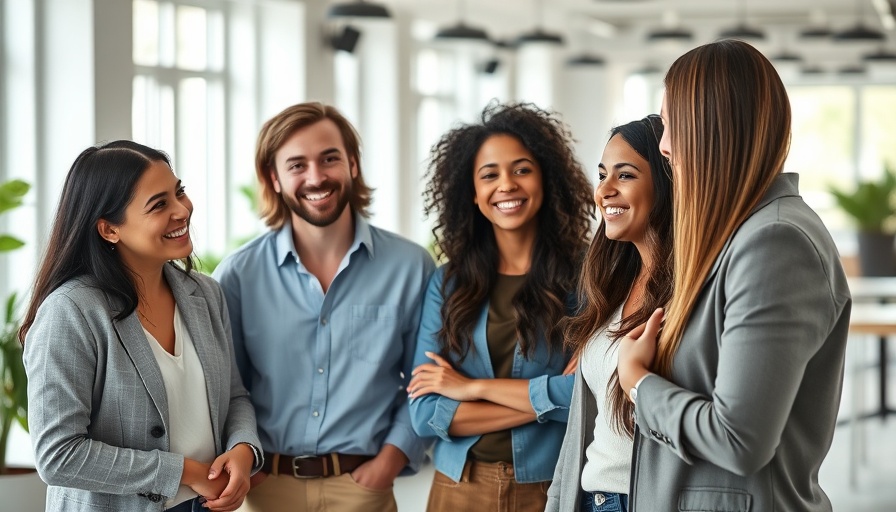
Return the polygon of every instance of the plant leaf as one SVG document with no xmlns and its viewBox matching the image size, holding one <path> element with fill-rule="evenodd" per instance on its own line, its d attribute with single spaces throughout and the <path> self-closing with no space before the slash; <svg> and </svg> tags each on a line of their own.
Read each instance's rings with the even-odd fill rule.
<svg viewBox="0 0 896 512">
<path fill-rule="evenodd" d="M 14 250 L 19 248 L 25 245 L 23 241 L 14 237 L 7 235 L 0 235 L 0 252 L 6 252 Z"/>
</svg>

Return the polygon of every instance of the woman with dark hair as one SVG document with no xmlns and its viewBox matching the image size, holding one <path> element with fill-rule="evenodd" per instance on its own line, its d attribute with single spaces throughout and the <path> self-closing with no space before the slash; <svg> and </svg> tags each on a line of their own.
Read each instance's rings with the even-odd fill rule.
<svg viewBox="0 0 896 512">
<path fill-rule="evenodd" d="M 438 214 L 434 230 L 437 246 L 446 262 L 434 275 L 427 290 L 409 393 L 413 426 L 420 436 L 436 437 L 435 456 L 436 472 L 428 503 L 428 511 L 480 510 L 542 510 L 565 428 L 575 366 L 564 348 L 559 322 L 568 312 L 593 213 L 587 178 L 573 154 L 571 137 L 565 126 L 551 114 L 530 104 L 490 105 L 483 111 L 481 123 L 462 126 L 447 133 L 432 149 L 426 211 Z"/>
<path fill-rule="evenodd" d="M 234 365 L 227 308 L 217 282 L 192 271 L 189 225 L 193 206 L 163 153 L 130 141 L 117 141 L 84 150 L 68 172 L 45 255 L 38 269 L 33 295 L 19 334 L 29 381 L 29 423 L 38 473 L 49 485 L 46 509 L 57 511 L 163 511 L 236 510 L 249 488 L 250 471 L 260 466 L 254 411 Z"/>
<path fill-rule="evenodd" d="M 565 320 L 566 343 L 579 360 L 566 435 L 550 489 L 547 511 L 622 512 L 627 510 L 633 431 L 633 407 L 618 387 L 616 371 L 619 339 L 630 330 L 646 321 L 655 309 L 666 304 L 672 293 L 672 192 L 671 168 L 658 148 L 663 129 L 661 117 L 654 115 L 613 128 L 599 166 L 599 181 L 594 193 L 594 200 L 602 216 L 602 221 L 587 253 L 579 281 L 578 300 L 582 305 L 576 316 Z"/>
<path fill-rule="evenodd" d="M 791 135 L 791 112 L 786 90 L 772 64 L 756 49 L 742 41 L 724 40 L 697 47 L 674 61 L 666 76 L 662 113 L 665 129 L 659 148 L 670 159 L 674 178 L 674 288 L 661 334 L 662 310 L 620 341 L 618 368 L 620 389 L 634 401 L 640 436 L 636 435 L 632 479 L 631 510 L 668 510 L 673 503 L 681 510 L 746 511 L 831 511 L 831 503 L 819 485 L 818 472 L 831 444 L 840 400 L 851 300 L 836 248 L 826 227 L 799 195 L 797 174 L 783 172 Z"/>
</svg>

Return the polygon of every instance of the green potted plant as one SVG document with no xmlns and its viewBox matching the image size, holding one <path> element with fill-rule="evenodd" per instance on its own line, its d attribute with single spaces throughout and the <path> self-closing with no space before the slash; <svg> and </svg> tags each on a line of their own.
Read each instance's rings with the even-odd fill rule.
<svg viewBox="0 0 896 512">
<path fill-rule="evenodd" d="M 26 376 L 22 358 L 22 348 L 18 340 L 17 333 L 20 324 L 16 312 L 16 294 L 12 293 L 4 302 L 2 329 L 0 327 L 0 475 L 8 473 L 6 460 L 8 436 L 14 424 L 18 422 L 27 432 L 27 401 Z M 0 214 L 20 206 L 24 195 L 29 191 L 31 185 L 19 180 L 12 180 L 0 184 Z M 22 247 L 25 243 L 9 235 L 0 233 L 0 252 L 8 252 Z"/>
<path fill-rule="evenodd" d="M 896 172 L 886 164 L 881 178 L 873 180 L 860 180 L 853 191 L 829 187 L 829 191 L 833 195 L 838 206 L 856 223 L 858 230 L 859 261 L 863 276 L 896 276 L 896 255 L 894 249 L 894 221 L 896 217 L 896 204 L 893 199 L 896 192 Z"/>
</svg>

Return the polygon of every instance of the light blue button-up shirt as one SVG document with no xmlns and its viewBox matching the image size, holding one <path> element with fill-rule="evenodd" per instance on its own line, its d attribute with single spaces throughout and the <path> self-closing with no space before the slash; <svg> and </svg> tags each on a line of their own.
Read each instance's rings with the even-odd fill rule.
<svg viewBox="0 0 896 512">
<path fill-rule="evenodd" d="M 228 256 L 217 268 L 213 276 L 222 284 L 230 313 L 237 365 L 255 406 L 260 439 L 266 451 L 292 455 L 314 455 L 335 452 L 346 454 L 376 455 L 385 443 L 394 445 L 407 455 L 413 472 L 424 458 L 425 443 L 414 433 L 410 421 L 405 388 L 408 383 L 426 283 L 435 266 L 431 257 L 423 248 L 392 233 L 370 226 L 362 216 L 354 215 L 355 237 L 327 292 L 301 262 L 295 250 L 290 223 L 258 237 Z"/>
</svg>

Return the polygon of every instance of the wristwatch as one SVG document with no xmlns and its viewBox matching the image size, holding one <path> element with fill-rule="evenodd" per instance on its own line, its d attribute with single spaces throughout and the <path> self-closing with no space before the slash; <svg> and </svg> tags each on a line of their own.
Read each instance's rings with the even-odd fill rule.
<svg viewBox="0 0 896 512">
<path fill-rule="evenodd" d="M 636 405 L 637 401 L 638 386 L 652 373 L 647 373 L 639 379 L 637 383 L 630 389 L 629 394 L 629 398 L 632 403 Z"/>
</svg>

